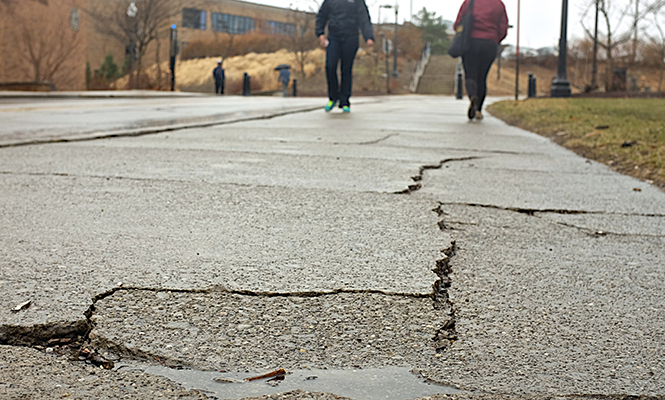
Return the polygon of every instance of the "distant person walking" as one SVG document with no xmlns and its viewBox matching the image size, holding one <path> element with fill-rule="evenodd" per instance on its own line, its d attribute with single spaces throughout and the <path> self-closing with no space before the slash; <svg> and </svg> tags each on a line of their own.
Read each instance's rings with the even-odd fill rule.
<svg viewBox="0 0 665 400">
<path fill-rule="evenodd" d="M 288 68 L 282 68 L 284 69 L 280 69 L 279 78 L 278 78 L 281 83 L 282 83 L 282 87 L 283 97 L 287 97 L 287 90 L 290 79 L 290 72 Z"/>
<path fill-rule="evenodd" d="M 224 94 L 225 78 L 225 73 L 222 67 L 222 60 L 220 59 L 217 63 L 217 67 L 213 71 L 213 76 L 215 83 L 215 94 Z"/>
<path fill-rule="evenodd" d="M 322 47 L 327 47 L 326 54 L 326 74 L 329 100 L 325 107 L 325 111 L 329 112 L 337 103 L 344 112 L 350 112 L 350 104 L 349 99 L 352 89 L 352 69 L 355 56 L 359 46 L 359 30 L 370 47 L 374 44 L 373 29 L 365 0 L 324 0 L 316 17 L 316 34 L 319 38 Z M 341 60 L 341 87 L 338 79 L 337 70 Z M 328 39 L 325 35 L 325 28 L 328 24 Z"/>
<path fill-rule="evenodd" d="M 489 70 L 497 55 L 498 46 L 507 34 L 508 20 L 504 5 L 501 0 L 475 0 L 471 33 L 471 42 L 470 49 L 462 58 L 465 74 L 465 85 L 470 101 L 468 112 L 468 118 L 482 120 L 482 109 L 487 92 L 486 83 Z M 465 0 L 460 9 L 454 27 L 455 31 L 463 18 L 469 11 L 470 0 Z"/>
</svg>

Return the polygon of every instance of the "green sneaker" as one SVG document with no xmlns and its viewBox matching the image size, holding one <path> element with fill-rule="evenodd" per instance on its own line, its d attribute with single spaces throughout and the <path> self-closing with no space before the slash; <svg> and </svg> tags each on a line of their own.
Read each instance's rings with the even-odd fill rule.
<svg viewBox="0 0 665 400">
<path fill-rule="evenodd" d="M 325 109 L 326 112 L 330 112 L 334 107 L 336 103 L 336 101 L 330 100 L 326 105 L 324 109 Z"/>
<path fill-rule="evenodd" d="M 350 107 L 348 106 L 343 106 L 342 109 L 343 112 L 346 113 L 350 113 Z"/>
</svg>

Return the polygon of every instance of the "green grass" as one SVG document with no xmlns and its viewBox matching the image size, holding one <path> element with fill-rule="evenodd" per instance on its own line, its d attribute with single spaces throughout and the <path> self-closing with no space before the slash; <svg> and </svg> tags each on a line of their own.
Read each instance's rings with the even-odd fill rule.
<svg viewBox="0 0 665 400">
<path fill-rule="evenodd" d="M 665 99 L 606 99 L 572 98 L 570 99 L 534 99 L 523 101 L 501 101 L 488 107 L 489 112 L 508 123 L 551 138 L 555 142 L 581 155 L 604 163 L 616 170 L 656 184 L 665 189 Z"/>
</svg>

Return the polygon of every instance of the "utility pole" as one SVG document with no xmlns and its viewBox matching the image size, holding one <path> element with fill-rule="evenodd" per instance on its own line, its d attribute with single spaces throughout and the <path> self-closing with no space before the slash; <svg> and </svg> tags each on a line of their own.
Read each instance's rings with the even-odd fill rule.
<svg viewBox="0 0 665 400">
<path fill-rule="evenodd" d="M 520 58 L 520 11 L 521 7 L 520 0 L 518 0 L 517 26 L 517 32 L 516 55 L 516 73 L 515 96 L 516 102 L 519 98 L 519 80 Z"/>
<path fill-rule="evenodd" d="M 595 0 L 595 21 L 594 36 L 593 59 L 592 70 L 591 89 L 596 90 L 598 86 L 597 83 L 597 64 L 598 42 L 598 35 L 599 13 L 599 4 L 600 0 Z"/>
<path fill-rule="evenodd" d="M 395 7 L 395 30 L 393 43 L 394 45 L 393 52 L 394 56 L 393 75 L 393 77 L 398 77 L 398 69 L 397 65 L 398 57 L 398 13 L 399 5 L 395 3 L 394 9 Z"/>
<path fill-rule="evenodd" d="M 559 47 L 558 73 L 551 86 L 551 97 L 570 97 L 571 91 L 570 84 L 567 77 L 567 29 L 568 0 L 562 0 L 562 9 L 561 32 Z"/>
<path fill-rule="evenodd" d="M 171 27 L 170 38 L 170 47 L 169 51 L 170 57 L 171 84 L 171 91 L 175 91 L 175 79 L 176 57 L 178 52 L 177 37 L 177 27 L 174 23 Z"/>
</svg>

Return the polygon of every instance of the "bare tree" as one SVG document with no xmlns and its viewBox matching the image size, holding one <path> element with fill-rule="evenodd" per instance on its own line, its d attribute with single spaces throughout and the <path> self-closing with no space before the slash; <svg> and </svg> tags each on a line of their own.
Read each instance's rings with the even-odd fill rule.
<svg viewBox="0 0 665 400">
<path fill-rule="evenodd" d="M 115 39 L 122 44 L 125 48 L 130 50 L 130 55 L 136 63 L 135 71 L 136 75 L 136 87 L 140 88 L 140 83 L 143 59 L 150 44 L 168 35 L 172 18 L 180 12 L 180 0 L 121 0 L 117 2 L 106 3 L 96 9 L 90 9 L 86 11 L 96 22 L 96 27 L 99 32 Z"/>
<path fill-rule="evenodd" d="M 293 60 L 297 65 L 299 70 L 303 78 L 305 75 L 305 65 L 312 60 L 311 51 L 317 47 L 318 43 L 315 33 L 315 14 L 308 12 L 295 12 L 289 18 L 290 22 L 295 26 L 295 32 L 288 38 L 287 45 Z"/>
<path fill-rule="evenodd" d="M 633 37 L 631 54 L 630 65 L 634 65 L 636 63 L 638 54 L 640 25 L 645 19 L 654 12 L 657 12 L 665 6 L 665 0 L 632 0 L 631 3 L 635 8 L 632 17 L 633 21 L 632 28 Z"/>
<path fill-rule="evenodd" d="M 651 57 L 659 69 L 658 92 L 662 92 L 663 86 L 663 81 L 665 73 L 665 11 L 661 12 L 661 9 L 654 9 L 649 20 L 651 26 L 656 29 L 656 34 L 652 34 L 645 30 L 645 33 L 648 38 L 648 41 L 646 45 L 646 49 L 648 56 L 650 52 L 654 57 Z M 660 8 L 665 8 L 664 6 Z"/>
<path fill-rule="evenodd" d="M 29 13 L 17 10 L 12 17 L 13 29 L 8 32 L 9 40 L 13 45 L 10 50 L 10 68 L 16 75 L 38 82 L 58 83 L 59 85 L 68 86 L 76 80 L 75 61 L 72 57 L 81 45 L 81 38 L 77 30 L 71 29 L 68 13 L 58 13 L 43 7 L 31 9 Z"/>
<path fill-rule="evenodd" d="M 629 16 L 631 2 L 628 3 L 614 0 L 599 0 L 598 5 L 599 11 L 605 23 L 605 32 L 599 32 L 600 39 L 597 43 L 605 50 L 606 56 L 606 69 L 605 74 L 607 91 L 612 90 L 612 72 L 614 65 L 615 50 L 621 45 L 631 40 L 631 32 L 630 27 L 626 27 L 626 21 Z M 582 25 L 586 33 L 590 38 L 594 38 L 593 32 L 584 24 L 587 13 L 586 11 L 583 15 Z M 592 0 L 587 8 L 587 11 L 596 7 L 596 0 Z"/>
</svg>

